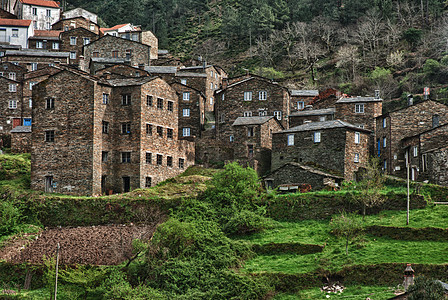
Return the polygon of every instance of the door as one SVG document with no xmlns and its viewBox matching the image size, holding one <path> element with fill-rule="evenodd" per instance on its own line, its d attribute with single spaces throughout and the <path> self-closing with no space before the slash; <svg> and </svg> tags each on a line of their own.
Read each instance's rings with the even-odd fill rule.
<svg viewBox="0 0 448 300">
<path fill-rule="evenodd" d="M 45 192 L 49 193 L 53 193 L 53 176 L 46 176 L 45 179 Z"/>
<path fill-rule="evenodd" d="M 23 126 L 31 126 L 32 124 L 32 119 L 30 118 L 24 118 L 23 121 Z"/>
<path fill-rule="evenodd" d="M 130 191 L 130 177 L 122 177 L 123 179 L 123 192 L 126 193 Z"/>
<path fill-rule="evenodd" d="M 107 176 L 105 175 L 104 174 L 101 178 L 101 192 L 102 194 L 106 194 L 107 190 L 106 192 L 106 184 Z"/>
<path fill-rule="evenodd" d="M 14 128 L 21 125 L 21 119 L 19 118 L 13 118 L 13 128 Z"/>
</svg>

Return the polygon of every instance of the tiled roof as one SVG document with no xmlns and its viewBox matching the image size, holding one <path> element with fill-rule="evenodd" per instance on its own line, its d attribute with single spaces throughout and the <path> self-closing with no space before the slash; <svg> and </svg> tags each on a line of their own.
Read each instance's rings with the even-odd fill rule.
<svg viewBox="0 0 448 300">
<path fill-rule="evenodd" d="M 381 102 L 382 100 L 382 99 L 371 97 L 366 97 L 356 96 L 358 97 L 343 98 L 339 99 L 336 103 L 349 103 L 366 102 Z"/>
<path fill-rule="evenodd" d="M 329 120 L 331 121 L 315 122 L 307 123 L 305 124 L 290 128 L 286 130 L 281 131 L 281 133 L 294 132 L 319 130 L 337 128 L 347 128 L 352 129 L 357 131 L 370 132 L 369 130 L 363 129 L 349 123 L 339 120 Z"/>
<path fill-rule="evenodd" d="M 14 133 L 31 133 L 31 126 L 18 126 L 14 128 L 9 132 Z"/>
<path fill-rule="evenodd" d="M 256 125 L 264 124 L 271 119 L 275 117 L 273 116 L 256 116 L 254 117 L 238 117 L 234 122 L 232 125 L 233 126 Z"/>
<path fill-rule="evenodd" d="M 308 110 L 298 111 L 294 112 L 289 115 L 291 116 L 306 116 L 325 115 L 330 115 L 335 113 L 335 108 L 327 108 L 325 109 Z"/>
<path fill-rule="evenodd" d="M 40 6 L 49 7 L 59 8 L 59 4 L 58 3 L 54 1 L 40 0 L 20 0 L 20 2 L 24 3 L 24 4 Z"/>
<path fill-rule="evenodd" d="M 100 28 L 100 31 L 103 33 L 107 31 L 109 31 L 116 30 L 125 26 L 129 24 L 130 23 L 125 23 L 127 24 L 122 24 L 116 25 L 110 28 Z"/>
<path fill-rule="evenodd" d="M 0 25 L 7 26 L 24 27 L 29 27 L 31 23 L 31 20 L 12 19 L 0 19 Z"/>
<path fill-rule="evenodd" d="M 291 94 L 291 96 L 301 96 L 312 97 L 320 95 L 318 90 L 290 90 Z"/>
</svg>

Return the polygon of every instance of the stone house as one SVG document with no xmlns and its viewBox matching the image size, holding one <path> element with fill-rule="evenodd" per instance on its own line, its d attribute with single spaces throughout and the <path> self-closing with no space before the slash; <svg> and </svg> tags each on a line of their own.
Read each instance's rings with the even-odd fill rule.
<svg viewBox="0 0 448 300">
<path fill-rule="evenodd" d="M 439 125 L 448 123 L 448 106 L 432 100 L 427 100 L 414 105 L 387 113 L 376 118 L 375 151 L 376 155 L 381 159 L 384 171 L 393 176 L 406 177 L 405 152 L 402 145 L 402 139 L 412 136 L 439 126 Z"/>
<path fill-rule="evenodd" d="M 2 4 L 2 8 L 0 8 L 0 18 L 3 19 L 17 19 L 17 16 L 9 12 L 10 8 L 9 10 L 8 5 L 10 5 L 10 3 L 7 3 L 3 2 Z"/>
<path fill-rule="evenodd" d="M 201 91 L 205 95 L 206 99 L 206 106 L 205 108 L 207 112 L 213 112 L 215 109 L 215 103 L 216 101 L 214 93 L 219 89 L 221 89 L 223 81 L 227 78 L 227 74 L 220 68 L 216 66 L 212 65 L 208 65 L 205 63 L 201 66 L 180 67 L 176 75 L 180 83 L 188 85 L 193 87 Z M 194 74 L 205 74 L 207 77 L 201 77 Z"/>
<path fill-rule="evenodd" d="M 13 80 L 22 81 L 27 71 L 26 68 L 10 62 L 3 62 L 1 63 L 0 64 L 0 76 L 3 76 Z"/>
<path fill-rule="evenodd" d="M 29 37 L 28 41 L 29 45 L 29 49 L 45 50 L 50 51 L 61 51 L 61 46 L 60 35 L 61 31 L 55 30 L 35 30 L 34 35 Z"/>
<path fill-rule="evenodd" d="M 371 132 L 340 120 L 333 120 L 329 121 L 308 123 L 273 134 L 272 149 L 272 163 L 271 170 L 274 170 L 290 162 L 296 162 L 300 164 L 312 166 L 313 168 L 338 176 L 343 177 L 347 180 L 354 180 L 354 174 L 359 168 L 364 166 L 369 158 L 369 152 L 368 145 Z"/>
<path fill-rule="evenodd" d="M 290 90 L 291 96 L 291 112 L 300 111 L 304 109 L 309 105 L 310 105 L 315 98 L 319 95 L 319 91 L 317 90 Z"/>
<path fill-rule="evenodd" d="M 28 37 L 34 35 L 34 29 L 30 20 L 6 19 L 0 19 L 0 43 L 4 44 L 17 45 L 23 48 L 28 48 Z"/>
<path fill-rule="evenodd" d="M 90 31 L 98 36 L 100 35 L 100 28 L 98 24 L 94 21 L 82 16 L 77 16 L 69 18 L 64 18 L 58 21 L 52 25 L 52 29 L 54 30 L 61 31 L 68 31 L 79 28 L 83 28 Z"/>
<path fill-rule="evenodd" d="M 310 185 L 313 190 L 320 190 L 328 187 L 333 188 L 339 186 L 344 179 L 343 177 L 332 174 L 313 168 L 313 167 L 295 162 L 289 162 L 272 171 L 271 173 L 264 178 L 265 187 L 268 189 L 274 189 L 278 187 L 282 191 L 294 192 L 298 191 L 301 185 Z"/>
<path fill-rule="evenodd" d="M 147 77 L 105 80 L 77 70 L 67 69 L 50 77 L 33 88 L 33 115 L 31 185 L 34 190 L 79 195 L 88 195 L 115 192 L 125 192 L 138 188 L 149 187 L 170 177 L 175 176 L 194 163 L 194 144 L 188 141 L 178 141 L 177 136 L 177 94 L 163 79 Z M 70 82 L 72 89 L 65 89 L 65 82 Z"/>
<path fill-rule="evenodd" d="M 16 127 L 10 131 L 11 141 L 11 152 L 14 153 L 30 153 L 31 151 L 32 146 L 31 141 L 31 126 L 18 126 Z"/>
<path fill-rule="evenodd" d="M 34 71 L 38 69 L 47 67 L 48 66 L 56 66 L 69 63 L 69 53 L 65 52 L 55 52 L 40 50 L 6 50 L 4 56 L 0 58 L 2 62 L 10 62 L 16 64 L 25 68 L 29 71 Z"/>
<path fill-rule="evenodd" d="M 46 0 L 19 0 L 15 2 L 14 10 L 14 14 L 18 16 L 19 19 L 27 20 L 31 20 L 33 28 L 39 30 L 50 30 L 52 25 L 60 19 L 61 8 L 59 6 L 59 2 Z"/>
<path fill-rule="evenodd" d="M 375 132 L 376 126 L 375 118 L 382 114 L 382 99 L 378 97 L 366 97 L 356 96 L 358 97 L 343 98 L 339 99 L 336 103 L 335 119 L 339 119 L 359 127 Z"/>
<path fill-rule="evenodd" d="M 147 66 L 149 67 L 145 67 L 145 71 L 149 72 L 152 76 L 158 76 L 168 82 L 172 82 L 176 75 L 178 67 L 176 66 Z M 191 86 L 189 81 L 187 85 Z M 186 82 L 183 83 L 186 84 Z"/>
<path fill-rule="evenodd" d="M 98 16 L 95 14 L 82 8 L 76 8 L 71 10 L 65 11 L 62 14 L 62 19 L 69 19 L 78 17 L 82 17 L 95 23 L 98 23 Z"/>
<path fill-rule="evenodd" d="M 69 60 L 70 65 L 79 65 L 80 57 L 83 53 L 83 47 L 98 39 L 99 35 L 89 30 L 82 27 L 77 28 L 66 31 L 62 31 L 60 34 L 61 47 L 61 51 L 65 52 L 70 53 Z"/>
<path fill-rule="evenodd" d="M 324 109 L 304 109 L 306 110 L 292 112 L 288 117 L 289 124 L 289 128 L 301 125 L 306 123 L 313 122 L 318 122 L 330 120 L 334 120 L 335 108 L 328 108 Z"/>
<path fill-rule="evenodd" d="M 80 64 L 80 69 L 84 71 L 88 71 L 90 67 L 90 71 L 93 75 L 97 70 L 105 67 L 105 64 L 110 64 L 122 62 L 130 65 L 130 66 L 142 68 L 149 66 L 150 62 L 150 46 L 138 42 L 117 37 L 110 35 L 106 35 L 84 46 L 84 62 Z M 101 64 L 101 60 L 105 61 Z M 90 65 L 92 61 L 94 65 Z M 99 65 L 95 67 L 95 63 Z"/>
<path fill-rule="evenodd" d="M 102 77 L 106 79 L 114 79 L 134 77 L 139 77 L 150 76 L 150 74 L 146 71 L 142 69 L 123 64 L 116 64 L 111 66 L 110 66 L 96 71 L 95 75 L 99 77 Z"/>
<path fill-rule="evenodd" d="M 175 82 L 170 85 L 176 90 L 178 97 L 178 104 L 179 108 L 178 113 L 178 130 L 179 138 L 193 139 L 197 137 L 201 137 L 205 122 L 205 97 L 202 92 L 190 86 Z"/>
<path fill-rule="evenodd" d="M 0 135 L 7 135 L 14 128 L 23 124 L 23 102 L 21 101 L 22 97 L 22 88 L 20 82 L 3 76 L 0 76 L 0 119 Z"/>
<path fill-rule="evenodd" d="M 216 110 L 215 114 L 216 120 L 216 138 L 229 144 L 233 129 L 232 125 L 238 117 L 266 116 L 275 116 L 280 122 L 284 128 L 288 128 L 287 116 L 290 114 L 290 95 L 288 90 L 280 85 L 265 78 L 254 75 L 251 75 L 235 82 L 220 90 L 215 93 L 216 103 Z"/>
<path fill-rule="evenodd" d="M 337 102 L 342 96 L 346 97 L 346 95 L 344 95 L 339 91 L 335 89 L 331 88 L 327 89 L 319 92 L 319 95 L 314 98 L 311 102 L 310 105 L 312 105 L 313 109 L 322 109 L 326 108 L 335 107 Z"/>
<path fill-rule="evenodd" d="M 284 129 L 280 122 L 273 116 L 255 116 L 253 117 L 238 117 L 232 125 L 233 133 L 231 137 L 231 142 L 234 155 L 233 160 L 237 161 L 244 166 L 248 165 L 257 171 L 260 176 L 270 171 L 271 166 L 272 140 L 273 134 Z"/>
</svg>

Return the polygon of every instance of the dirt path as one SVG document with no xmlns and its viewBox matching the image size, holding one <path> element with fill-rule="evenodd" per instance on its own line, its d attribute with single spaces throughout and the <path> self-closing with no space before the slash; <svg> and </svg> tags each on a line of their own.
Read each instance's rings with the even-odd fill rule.
<svg viewBox="0 0 448 300">
<path fill-rule="evenodd" d="M 90 227 L 60 228 L 48 229 L 39 234 L 36 239 L 31 240 L 28 245 L 24 246 L 28 240 L 17 241 L 7 245 L 0 252 L 0 260 L 3 259 L 7 261 L 19 263 L 26 262 L 34 264 L 41 264 L 43 256 L 50 257 L 55 255 L 57 243 L 59 243 L 61 248 L 60 255 L 60 262 L 63 264 L 83 264 L 106 265 L 116 265 L 126 260 L 132 256 L 132 241 L 135 239 L 142 239 L 147 240 L 151 238 L 156 228 L 156 224 L 152 225 L 141 225 L 137 226 L 131 225 L 91 226 Z"/>
</svg>

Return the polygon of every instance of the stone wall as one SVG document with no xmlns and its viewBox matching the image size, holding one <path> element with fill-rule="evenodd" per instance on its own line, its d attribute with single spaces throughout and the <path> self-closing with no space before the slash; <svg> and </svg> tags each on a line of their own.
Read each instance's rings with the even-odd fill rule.
<svg viewBox="0 0 448 300">
<path fill-rule="evenodd" d="M 14 153 L 30 153 L 32 145 L 31 140 L 31 132 L 26 132 L 22 133 L 11 133 L 11 152 Z"/>
<path fill-rule="evenodd" d="M 52 25 L 52 29 L 54 30 L 67 31 L 79 28 L 83 28 L 92 32 L 97 35 L 99 35 L 100 34 L 99 27 L 97 24 L 83 17 L 75 17 L 73 18 L 63 19 L 56 23 Z"/>
<path fill-rule="evenodd" d="M 326 114 L 322 114 L 324 115 L 317 115 L 301 116 L 297 116 L 291 115 L 288 117 L 289 123 L 289 128 L 290 128 L 301 125 L 308 121 L 315 122 L 325 121 L 334 119 L 334 115 Z"/>
<path fill-rule="evenodd" d="M 123 78 L 136 77 L 149 76 L 148 72 L 139 68 L 132 67 L 127 65 L 118 64 L 110 67 L 107 67 L 103 69 L 99 70 L 95 73 L 96 76 L 105 78 L 106 79 L 114 79 Z"/>
<path fill-rule="evenodd" d="M 37 63 L 37 68 L 39 69 L 47 67 L 50 65 L 69 64 L 69 59 L 68 55 L 66 56 L 59 56 L 55 57 L 51 56 L 36 56 L 16 55 L 13 56 L 4 56 L 2 59 L 3 62 L 7 62 L 16 63 L 20 66 L 24 68 L 28 71 L 32 71 L 32 63 Z"/>
<path fill-rule="evenodd" d="M 158 40 L 156 36 L 150 31 L 142 31 L 141 34 L 141 43 L 148 45 L 151 47 L 150 55 L 150 59 L 156 60 L 157 58 L 158 60 Z"/>
<path fill-rule="evenodd" d="M 85 41 L 84 39 L 89 39 L 89 43 L 93 42 L 99 38 L 99 35 L 87 29 L 81 27 L 79 28 L 72 29 L 68 31 L 63 31 L 60 35 L 61 47 L 60 45 L 61 51 L 72 53 L 73 51 L 77 57 L 69 59 L 70 64 L 77 65 L 79 64 L 80 58 L 83 54 L 83 49 Z M 71 46 L 71 37 L 76 38 L 76 44 Z"/>
<path fill-rule="evenodd" d="M 22 125 L 22 105 L 23 107 L 22 98 L 22 87 L 20 82 L 6 78 L 2 76 L 0 78 L 0 135 L 9 133 L 13 127 Z M 10 92 L 10 85 L 15 87 L 15 91 L 11 90 Z M 10 107 L 10 101 L 14 101 L 13 102 Z"/>
</svg>

